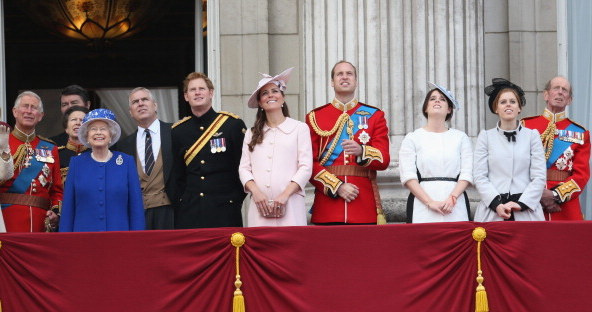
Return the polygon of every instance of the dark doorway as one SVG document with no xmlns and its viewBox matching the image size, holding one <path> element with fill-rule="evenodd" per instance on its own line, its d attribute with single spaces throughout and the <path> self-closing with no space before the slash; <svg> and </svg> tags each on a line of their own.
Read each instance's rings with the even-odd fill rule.
<svg viewBox="0 0 592 312">
<path fill-rule="evenodd" d="M 34 89 L 60 89 L 71 84 L 78 84 L 90 90 L 101 88 L 124 88 L 131 89 L 138 86 L 151 87 L 179 87 L 185 75 L 195 69 L 195 13 L 195 2 L 190 0 L 167 0 L 168 4 L 159 9 L 164 11 L 146 26 L 144 30 L 128 38 L 113 41 L 103 47 L 92 46 L 85 42 L 63 37 L 36 23 L 25 13 L 17 0 L 3 0 L 4 6 L 6 73 L 6 90 L 7 118 L 10 124 L 15 123 L 10 110 L 19 91 Z M 46 114 L 50 111 L 59 111 L 59 101 L 43 102 Z M 180 115 L 185 114 L 184 101 L 181 100 Z M 179 103 L 171 103 L 168 105 L 179 105 Z"/>
</svg>

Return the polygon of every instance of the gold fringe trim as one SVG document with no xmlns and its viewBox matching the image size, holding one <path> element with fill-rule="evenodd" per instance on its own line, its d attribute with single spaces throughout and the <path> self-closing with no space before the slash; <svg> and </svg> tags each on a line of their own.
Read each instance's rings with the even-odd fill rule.
<svg viewBox="0 0 592 312">
<path fill-rule="evenodd" d="M 242 233 L 238 232 L 232 234 L 230 239 L 232 246 L 236 247 L 236 256 L 235 260 L 236 270 L 236 279 L 234 283 L 236 288 L 234 292 L 233 301 L 233 312 L 245 312 L 245 305 L 243 293 L 240 289 L 242 285 L 240 278 L 239 264 L 240 256 L 240 249 L 245 243 L 245 237 Z"/>
<path fill-rule="evenodd" d="M 473 230 L 472 235 L 473 239 L 477 242 L 477 261 L 478 267 L 477 276 L 476 280 L 478 284 L 476 291 L 475 312 L 487 312 L 489 311 L 487 295 L 485 288 L 483 284 L 484 279 L 482 275 L 481 264 L 481 253 L 480 251 L 481 247 L 481 243 L 485 240 L 486 236 L 486 230 L 482 227 L 478 227 Z"/>
</svg>

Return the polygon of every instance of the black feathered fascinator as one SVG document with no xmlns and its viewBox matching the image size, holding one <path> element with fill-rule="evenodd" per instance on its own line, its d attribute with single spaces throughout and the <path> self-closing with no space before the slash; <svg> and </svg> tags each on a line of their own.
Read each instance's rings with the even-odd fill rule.
<svg viewBox="0 0 592 312">
<path fill-rule="evenodd" d="M 493 108 L 494 101 L 500 91 L 504 89 L 511 89 L 515 90 L 518 95 L 520 103 L 520 107 L 524 106 L 526 102 L 524 92 L 521 87 L 520 87 L 505 79 L 501 78 L 492 78 L 492 85 L 485 87 L 485 94 L 489 96 L 489 107 L 491 112 L 495 114 L 494 107 Z"/>
</svg>

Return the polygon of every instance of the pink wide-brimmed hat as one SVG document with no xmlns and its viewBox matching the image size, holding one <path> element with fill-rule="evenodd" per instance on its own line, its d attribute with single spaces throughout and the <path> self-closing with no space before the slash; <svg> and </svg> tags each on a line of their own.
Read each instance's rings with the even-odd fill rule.
<svg viewBox="0 0 592 312">
<path fill-rule="evenodd" d="M 273 77 L 267 74 L 262 74 L 263 78 L 259 82 L 257 87 L 254 91 L 250 97 L 248 101 L 248 108 L 259 108 L 257 96 L 261 88 L 270 83 L 275 83 L 280 89 L 283 93 L 287 87 L 287 83 L 290 77 L 290 75 L 294 67 L 292 67 L 285 70 L 281 73 Z"/>
</svg>

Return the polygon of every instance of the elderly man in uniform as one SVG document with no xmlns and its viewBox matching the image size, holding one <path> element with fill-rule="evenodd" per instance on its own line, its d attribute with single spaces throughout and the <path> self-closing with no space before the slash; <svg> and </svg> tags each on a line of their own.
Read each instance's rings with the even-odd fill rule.
<svg viewBox="0 0 592 312">
<path fill-rule="evenodd" d="M 312 211 L 312 222 L 316 224 L 380 224 L 385 222 L 376 180 L 376 171 L 387 169 L 390 160 L 388 130 L 383 111 L 375 107 L 359 102 L 355 97 L 357 85 L 357 70 L 350 62 L 340 61 L 331 70 L 331 84 L 336 94 L 332 102 L 311 111 L 305 119 L 311 130 L 313 157 L 313 173 L 310 181 L 315 187 L 315 196 Z"/>
<path fill-rule="evenodd" d="M 214 87 L 211 81 L 205 74 L 195 72 L 188 75 L 184 81 L 184 99 L 189 102 L 192 115 L 181 120 L 173 125 L 172 134 L 172 140 L 174 163 L 174 174 L 176 181 L 176 192 L 179 205 L 175 212 L 175 228 L 236 227 L 242 226 L 241 206 L 246 195 L 239 178 L 238 170 L 246 127 L 243 121 L 236 115 L 226 112 L 217 112 L 212 109 L 212 100 L 214 92 Z"/>
<path fill-rule="evenodd" d="M 130 114 L 137 124 L 137 131 L 123 139 L 117 145 L 117 149 L 135 157 L 143 194 L 146 225 L 146 229 L 173 229 L 174 223 L 174 209 L 170 198 L 174 197 L 173 190 L 174 184 L 171 178 L 172 165 L 173 161 L 171 142 L 171 124 L 158 119 L 157 112 L 158 105 L 149 89 L 139 87 L 132 90 L 129 95 L 129 106 Z"/>
<path fill-rule="evenodd" d="M 39 96 L 32 91 L 26 91 L 18 95 L 12 110 L 15 120 L 15 126 L 9 137 L 9 144 L 14 158 L 14 175 L 0 187 L 0 199 L 7 232 L 37 232 L 55 229 L 61 205 L 63 190 L 60 172 L 60 165 L 57 146 L 51 141 L 35 134 L 35 127 L 43 118 L 43 105 Z"/>
<path fill-rule="evenodd" d="M 583 216 L 580 206 L 579 197 L 590 177 L 590 133 L 582 126 L 567 118 L 565 108 L 572 103 L 572 90 L 570 82 L 565 77 L 555 77 L 546 83 L 543 95 L 546 103 L 546 107 L 542 115 L 524 118 L 522 122 L 526 127 L 538 130 L 541 135 L 547 161 L 547 188 L 543 192 L 541 203 L 545 212 L 546 220 L 582 220 Z"/>
</svg>

